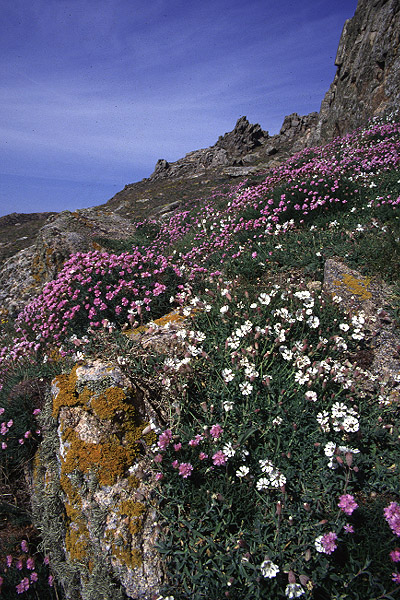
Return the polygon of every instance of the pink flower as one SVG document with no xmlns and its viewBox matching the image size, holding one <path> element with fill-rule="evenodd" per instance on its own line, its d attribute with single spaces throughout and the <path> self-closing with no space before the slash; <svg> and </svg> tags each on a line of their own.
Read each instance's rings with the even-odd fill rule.
<svg viewBox="0 0 400 600">
<path fill-rule="evenodd" d="M 35 563 L 33 558 L 29 557 L 26 564 L 28 570 L 34 570 L 35 566 Z"/>
<path fill-rule="evenodd" d="M 48 556 L 45 556 L 43 560 L 43 562 L 45 565 L 49 565 L 49 563 L 50 561 Z"/>
<path fill-rule="evenodd" d="M 11 567 L 13 559 L 12 555 L 7 555 L 6 559 L 7 563 L 7 567 Z"/>
<path fill-rule="evenodd" d="M 19 570 L 22 570 L 23 566 L 23 562 L 22 560 L 18 560 L 16 564 L 16 568 Z"/>
<path fill-rule="evenodd" d="M 158 445 L 160 449 L 165 449 L 169 444 L 172 438 L 172 434 L 171 430 L 165 430 L 164 432 L 160 434 L 158 442 Z"/>
<path fill-rule="evenodd" d="M 24 552 L 28 552 L 28 545 L 26 540 L 22 540 L 21 545 L 21 550 Z"/>
<path fill-rule="evenodd" d="M 215 439 L 214 440 L 219 438 L 223 432 L 223 428 L 218 424 L 216 424 L 211 427 L 210 432 L 211 436 Z"/>
<path fill-rule="evenodd" d="M 33 582 L 37 582 L 38 580 L 38 574 L 36 572 L 32 572 L 30 575 L 30 580 L 33 584 Z"/>
<path fill-rule="evenodd" d="M 154 456 L 154 462 L 159 463 L 161 463 L 163 459 L 163 457 L 159 452 L 158 454 Z"/>
<path fill-rule="evenodd" d="M 398 548 L 396 548 L 396 549 L 390 552 L 390 557 L 393 562 L 400 562 L 400 549 Z"/>
<path fill-rule="evenodd" d="M 41 410 L 39 408 L 35 408 L 37 409 L 34 409 L 33 414 L 34 416 L 38 416 L 36 415 L 40 414 Z"/>
<path fill-rule="evenodd" d="M 49 586 L 53 586 L 54 582 L 54 577 L 51 575 L 49 575 L 48 580 Z"/>
<path fill-rule="evenodd" d="M 179 464 L 179 461 L 178 460 L 174 460 L 172 463 L 172 467 L 174 468 L 178 468 Z"/>
<path fill-rule="evenodd" d="M 391 502 L 389 506 L 384 509 L 384 514 L 387 521 L 389 525 L 392 530 L 396 535 L 400 536 L 400 505 L 395 502 Z"/>
<path fill-rule="evenodd" d="M 175 446 L 173 446 L 175 451 L 177 451 L 181 450 L 182 446 L 183 445 L 179 442 L 179 443 L 173 445 Z"/>
<path fill-rule="evenodd" d="M 400 584 L 400 573 L 392 573 L 392 581 L 394 581 L 396 583 Z"/>
<path fill-rule="evenodd" d="M 179 475 L 180 475 L 184 478 L 186 478 L 190 476 L 193 470 L 193 466 L 189 463 L 181 463 L 179 466 Z"/>
<path fill-rule="evenodd" d="M 2 442 L 1 446 L 4 451 L 7 447 L 7 443 L 3 442 Z"/>
<path fill-rule="evenodd" d="M 200 452 L 199 457 L 200 460 L 204 460 L 208 458 L 208 455 L 203 452 Z"/>
<path fill-rule="evenodd" d="M 223 451 L 219 450 L 214 454 L 212 458 L 213 460 L 213 464 L 217 466 L 222 466 L 226 464 L 226 457 Z"/>
<path fill-rule="evenodd" d="M 199 435 L 196 435 L 194 439 L 191 439 L 188 443 L 191 447 L 195 447 L 196 446 L 204 439 L 203 436 L 198 434 Z"/>
<path fill-rule="evenodd" d="M 163 473 L 159 472 L 155 474 L 155 477 L 156 481 L 159 481 L 163 479 Z"/>
<path fill-rule="evenodd" d="M 345 532 L 348 533 L 354 533 L 354 529 L 352 525 L 348 524 L 347 523 L 344 527 Z"/>
<path fill-rule="evenodd" d="M 353 496 L 349 494 L 345 494 L 345 495 L 340 496 L 338 505 L 345 514 L 350 515 L 352 514 L 354 510 L 358 507 L 358 505 L 355 501 Z"/>
<path fill-rule="evenodd" d="M 335 532 L 330 532 L 322 536 L 321 543 L 322 545 L 326 554 L 331 554 L 336 550 L 337 546 L 336 542 L 337 538 L 337 536 Z"/>
</svg>

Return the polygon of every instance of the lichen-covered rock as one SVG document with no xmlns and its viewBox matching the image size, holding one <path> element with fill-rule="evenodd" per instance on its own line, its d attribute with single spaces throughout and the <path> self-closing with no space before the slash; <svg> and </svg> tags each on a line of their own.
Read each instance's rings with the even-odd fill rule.
<svg viewBox="0 0 400 600">
<path fill-rule="evenodd" d="M 323 290 L 336 299 L 340 306 L 346 311 L 361 318 L 362 328 L 368 341 L 369 365 L 370 371 L 378 375 L 381 381 L 388 381 L 393 380 L 398 383 L 400 374 L 400 363 L 398 351 L 400 344 L 400 339 L 390 316 L 384 309 L 390 302 L 390 290 L 388 286 L 374 278 L 364 276 L 357 271 L 351 269 L 338 260 L 328 259 L 325 265 Z M 365 352 L 361 356 L 365 359 Z"/>
<path fill-rule="evenodd" d="M 155 442 L 155 435 L 147 420 L 143 393 L 132 387 L 119 368 L 97 360 L 74 368 L 69 374 L 60 375 L 53 381 L 51 396 L 44 412 L 44 440 L 38 454 L 34 476 L 35 488 L 33 500 L 36 522 L 41 530 L 45 546 L 50 553 L 52 567 L 69 600 L 112 600 L 126 597 L 147 600 L 158 593 L 162 579 L 162 566 L 155 545 L 158 534 L 155 511 L 151 503 L 154 484 L 145 450 Z"/>
</svg>

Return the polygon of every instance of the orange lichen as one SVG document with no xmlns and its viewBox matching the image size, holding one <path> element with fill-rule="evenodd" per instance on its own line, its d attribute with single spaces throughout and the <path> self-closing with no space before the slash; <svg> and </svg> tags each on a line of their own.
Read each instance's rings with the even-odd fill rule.
<svg viewBox="0 0 400 600">
<path fill-rule="evenodd" d="M 91 398 L 90 401 L 91 407 L 97 416 L 101 419 L 111 419 L 118 413 L 126 413 L 133 418 L 135 412 L 134 407 L 126 402 L 126 393 L 121 388 L 111 387 L 106 390 L 106 392 L 98 395 L 91 394 Z"/>
<path fill-rule="evenodd" d="M 62 374 L 57 376 L 54 380 L 54 384 L 59 388 L 59 392 L 53 400 L 53 409 L 52 413 L 54 418 L 58 418 L 60 410 L 63 406 L 74 406 L 79 404 L 79 396 L 77 393 L 75 388 L 77 379 L 76 373 L 77 365 L 72 370 L 70 374 Z"/>
<path fill-rule="evenodd" d="M 371 281 L 371 277 L 361 277 L 363 276 L 356 277 L 350 274 L 344 274 L 342 277 L 342 281 L 336 279 L 333 283 L 338 287 L 343 287 L 352 294 L 358 296 L 362 300 L 366 300 L 371 298 L 372 294 L 368 288 Z"/>
<path fill-rule="evenodd" d="M 129 468 L 139 456 L 142 442 L 147 446 L 155 442 L 156 437 L 153 432 L 143 435 L 143 431 L 147 424 L 139 421 L 132 398 L 132 389 L 127 390 L 111 385 L 105 389 L 93 390 L 88 387 L 79 388 L 76 367 L 67 375 L 60 375 L 55 379 L 55 384 L 59 391 L 53 401 L 53 416 L 58 419 L 62 407 L 77 407 L 96 417 L 101 431 L 104 423 L 104 435 L 99 435 L 98 441 L 84 441 L 79 435 L 79 428 L 75 429 L 64 421 L 61 433 L 63 445 L 63 453 L 61 457 L 60 483 L 65 496 L 66 524 L 66 548 L 71 559 L 88 564 L 93 559 L 91 547 L 90 534 L 87 528 L 87 519 L 83 512 L 82 490 L 72 477 L 80 473 L 86 481 L 90 475 L 95 475 L 99 487 L 111 486 L 124 478 L 128 496 L 121 500 L 115 509 L 121 520 L 121 530 L 108 530 L 104 534 L 110 541 L 111 551 L 117 560 L 129 567 L 134 568 L 141 564 L 141 553 L 135 546 L 134 537 L 142 530 L 145 506 L 131 498 L 140 481 L 129 473 Z"/>
</svg>

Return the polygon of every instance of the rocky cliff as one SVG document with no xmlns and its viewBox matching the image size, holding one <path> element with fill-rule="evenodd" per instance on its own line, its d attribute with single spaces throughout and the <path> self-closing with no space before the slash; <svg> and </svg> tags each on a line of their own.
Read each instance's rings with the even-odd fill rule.
<svg viewBox="0 0 400 600">
<path fill-rule="evenodd" d="M 310 140 L 312 144 L 320 144 L 347 133 L 366 123 L 369 118 L 398 110 L 400 98 L 400 4 L 398 0 L 359 0 L 354 17 L 346 21 L 340 40 L 335 62 L 337 69 L 335 77 L 322 102 L 317 127 Z"/>
</svg>

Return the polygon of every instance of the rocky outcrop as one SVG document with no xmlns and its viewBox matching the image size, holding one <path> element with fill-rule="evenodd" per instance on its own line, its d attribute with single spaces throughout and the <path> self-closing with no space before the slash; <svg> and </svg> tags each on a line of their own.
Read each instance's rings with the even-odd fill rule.
<svg viewBox="0 0 400 600">
<path fill-rule="evenodd" d="M 130 383 L 117 366 L 96 360 L 75 367 L 70 374 L 60 375 L 53 381 L 51 395 L 43 412 L 42 422 L 44 438 L 36 459 L 33 502 L 36 523 L 42 534 L 44 546 L 49 553 L 53 571 L 62 587 L 67 600 L 94 600 L 98 598 L 116 599 L 129 598 L 148 600 L 158 595 L 163 574 L 160 558 L 155 548 L 158 532 L 155 511 L 151 503 L 154 478 L 150 470 L 146 451 L 156 440 L 146 409 L 145 393 Z"/>
<path fill-rule="evenodd" d="M 397 111 L 400 100 L 400 3 L 396 0 L 359 0 L 354 17 L 346 21 L 340 40 L 335 62 L 337 72 L 331 85 L 322 102 L 317 127 L 310 141 L 311 144 L 321 144 L 343 135 L 365 124 L 371 117 Z"/>
<path fill-rule="evenodd" d="M 239 164 L 242 157 L 252 152 L 263 144 L 269 137 L 268 133 L 262 130 L 259 124 L 250 124 L 246 117 L 240 117 L 233 130 L 219 137 L 215 145 L 206 149 L 197 150 L 189 153 L 183 158 L 175 162 L 170 163 L 163 159 L 158 160 L 154 171 L 150 177 L 150 180 L 156 180 L 162 178 L 198 177 L 204 174 L 209 170 L 219 169 L 222 167 L 233 166 Z"/>
<path fill-rule="evenodd" d="M 23 307 L 26 302 L 39 292 L 44 283 L 53 279 L 61 269 L 65 261 L 72 254 L 78 252 L 85 252 L 102 249 L 101 238 L 124 239 L 134 235 L 136 229 L 129 221 L 110 211 L 101 211 L 93 209 L 83 209 L 73 213 L 66 211 L 50 217 L 38 233 L 34 244 L 28 248 L 22 250 L 2 264 L 0 271 L 0 308 L 14 314 Z"/>
</svg>

